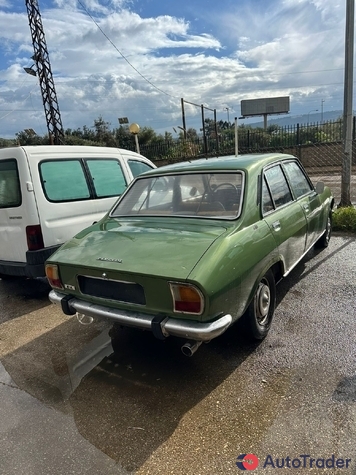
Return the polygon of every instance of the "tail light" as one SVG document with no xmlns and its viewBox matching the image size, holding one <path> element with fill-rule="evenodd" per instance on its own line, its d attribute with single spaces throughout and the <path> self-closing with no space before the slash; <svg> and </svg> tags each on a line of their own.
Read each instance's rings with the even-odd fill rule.
<svg viewBox="0 0 356 475">
<path fill-rule="evenodd" d="M 27 226 L 26 229 L 26 236 L 27 240 L 28 250 L 33 251 L 39 250 L 44 248 L 44 243 L 42 234 L 41 227 L 40 225 L 34 225 L 32 226 Z"/>
<path fill-rule="evenodd" d="M 63 287 L 59 274 L 59 270 L 57 265 L 51 264 L 46 264 L 45 269 L 46 276 L 51 286 L 56 288 L 63 289 Z"/>
<path fill-rule="evenodd" d="M 170 283 L 171 292 L 173 297 L 174 311 L 177 312 L 187 313 L 200 315 L 203 311 L 204 307 L 204 298 L 200 290 L 195 286 L 190 284 L 186 284 Z"/>
</svg>

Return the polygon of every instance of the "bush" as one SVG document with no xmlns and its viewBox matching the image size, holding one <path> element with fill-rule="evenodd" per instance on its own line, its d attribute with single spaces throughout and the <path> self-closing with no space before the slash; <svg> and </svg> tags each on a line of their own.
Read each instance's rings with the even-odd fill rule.
<svg viewBox="0 0 356 475">
<path fill-rule="evenodd" d="M 342 207 L 335 210 L 333 214 L 333 230 L 340 231 L 347 231 L 356 233 L 356 208 L 352 206 L 348 207 Z"/>
</svg>

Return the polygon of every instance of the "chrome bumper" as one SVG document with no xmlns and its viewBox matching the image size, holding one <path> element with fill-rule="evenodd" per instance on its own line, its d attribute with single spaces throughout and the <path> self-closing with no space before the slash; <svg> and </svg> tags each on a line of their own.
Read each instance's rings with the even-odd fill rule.
<svg viewBox="0 0 356 475">
<path fill-rule="evenodd" d="M 231 315 L 225 315 L 212 322 L 207 323 L 185 320 L 169 317 L 157 317 L 137 312 L 120 310 L 89 303 L 76 298 L 71 298 L 57 291 L 52 290 L 49 295 L 50 301 L 61 306 L 64 313 L 74 315 L 76 312 L 91 317 L 101 319 L 107 319 L 122 325 L 141 329 L 150 330 L 159 338 L 164 338 L 170 336 L 174 336 L 199 341 L 209 341 L 221 335 L 230 325 L 232 321 Z M 65 305 L 62 304 L 65 298 Z"/>
</svg>

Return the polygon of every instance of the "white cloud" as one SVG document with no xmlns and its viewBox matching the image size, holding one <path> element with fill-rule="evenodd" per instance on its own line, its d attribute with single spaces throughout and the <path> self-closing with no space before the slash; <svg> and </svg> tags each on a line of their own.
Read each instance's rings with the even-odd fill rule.
<svg viewBox="0 0 356 475">
<path fill-rule="evenodd" d="M 320 97 L 342 103 L 344 22 L 345 12 L 340 1 L 322 0 L 270 0 L 264 7 L 256 8 L 257 0 L 233 2 L 233 8 L 216 10 L 202 9 L 200 21 L 204 21 L 204 29 L 199 29 L 186 19 L 165 15 L 143 17 L 133 10 L 132 3 L 124 0 L 102 1 L 98 0 L 82 1 L 97 23 L 100 29 L 84 11 L 77 0 L 55 0 L 56 8 L 48 8 L 41 13 L 64 127 L 76 128 L 85 125 L 90 126 L 99 115 L 117 127 L 117 117 L 128 116 L 133 121 L 156 128 L 169 128 L 181 120 L 180 98 L 223 111 L 226 106 L 238 110 L 241 99 L 290 94 L 293 98 L 292 105 L 313 109 Z M 22 68 L 30 65 L 33 51 L 25 8 L 22 13 L 8 12 L 4 6 L 4 0 L 0 0 L 0 24 L 5 25 L 0 32 L 0 52 L 3 56 L 0 66 L 0 137 L 5 127 L 13 134 L 28 127 L 30 120 L 40 121 L 43 129 L 43 108 L 38 83 L 35 78 L 25 75 Z M 200 110 L 192 106 L 189 110 L 188 124 L 195 117 L 199 122 Z M 5 124 L 1 118 L 13 110 L 13 114 L 7 115 Z"/>
</svg>

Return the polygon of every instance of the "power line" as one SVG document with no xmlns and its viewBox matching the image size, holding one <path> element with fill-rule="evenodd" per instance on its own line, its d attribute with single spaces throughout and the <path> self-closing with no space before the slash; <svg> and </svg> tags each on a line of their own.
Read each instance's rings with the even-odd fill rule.
<svg viewBox="0 0 356 475">
<path fill-rule="evenodd" d="M 121 56 L 138 75 L 142 77 L 145 81 L 158 91 L 165 95 L 166 95 L 173 98 L 178 98 L 178 96 L 176 96 L 172 95 L 161 89 L 154 84 L 147 78 L 134 66 L 132 64 L 107 35 L 102 29 L 93 17 L 87 10 L 80 0 L 78 0 L 78 2 L 86 13 L 91 19 L 100 31 L 104 36 Z"/>
<path fill-rule="evenodd" d="M 16 108 L 11 110 L 8 113 L 1 117 L 0 116 L 0 120 L 4 119 L 5 118 L 9 115 L 13 113 L 13 112 L 22 111 L 26 111 L 23 109 Z M 38 87 L 36 85 L 36 87 L 32 89 L 28 95 L 24 100 L 25 102 L 30 96 L 31 98 L 31 95 L 34 89 Z"/>
</svg>

